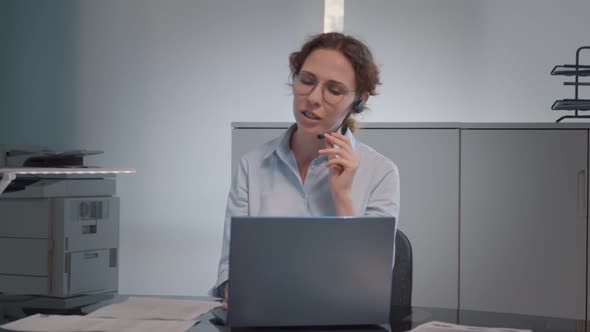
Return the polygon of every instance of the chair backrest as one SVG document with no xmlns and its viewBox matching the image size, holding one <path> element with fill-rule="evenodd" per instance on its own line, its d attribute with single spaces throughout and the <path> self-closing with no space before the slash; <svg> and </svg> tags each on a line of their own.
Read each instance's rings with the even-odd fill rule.
<svg viewBox="0 0 590 332">
<path fill-rule="evenodd" d="M 404 331 L 409 329 L 405 325 L 410 324 L 409 328 L 411 328 L 411 322 L 403 319 L 411 314 L 412 298 L 412 289 L 413 267 L 412 249 L 410 241 L 407 237 L 401 230 L 397 229 L 395 243 L 395 259 L 393 271 L 390 316 L 390 322 L 392 331 Z"/>
</svg>

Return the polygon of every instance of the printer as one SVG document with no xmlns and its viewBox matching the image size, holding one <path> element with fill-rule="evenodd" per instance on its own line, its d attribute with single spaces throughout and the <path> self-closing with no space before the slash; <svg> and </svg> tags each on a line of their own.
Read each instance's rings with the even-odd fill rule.
<svg viewBox="0 0 590 332">
<path fill-rule="evenodd" d="M 83 150 L 56 152 L 45 149 L 19 149 L 0 147 L 0 177 L 7 181 L 4 190 L 0 190 L 0 294 L 11 296 L 31 295 L 37 298 L 58 299 L 70 299 L 91 294 L 113 294 L 118 290 L 119 244 L 119 199 L 116 195 L 116 169 L 96 168 L 84 165 L 84 157 L 103 152 Z M 133 173 L 133 169 L 125 169 L 124 173 Z"/>
</svg>

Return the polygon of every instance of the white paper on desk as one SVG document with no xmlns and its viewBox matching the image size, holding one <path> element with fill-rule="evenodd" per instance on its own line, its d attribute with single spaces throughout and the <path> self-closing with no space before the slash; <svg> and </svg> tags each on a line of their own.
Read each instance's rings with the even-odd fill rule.
<svg viewBox="0 0 590 332">
<path fill-rule="evenodd" d="M 8 330 L 38 332 L 152 332 L 150 331 L 159 332 L 163 331 L 178 332 L 184 332 L 194 325 L 196 321 L 160 320 L 138 320 L 124 319 L 98 318 L 82 316 L 48 315 L 37 314 L 4 325 L 1 327 Z"/>
<path fill-rule="evenodd" d="M 109 305 L 90 313 L 88 317 L 114 318 L 137 319 L 143 320 L 148 319 L 171 320 L 180 320 L 193 321 L 200 316 L 213 308 L 222 305 L 218 302 L 181 299 L 170 299 L 147 297 L 129 297 L 126 301 Z"/>
<path fill-rule="evenodd" d="M 435 321 L 425 323 L 418 326 L 411 330 L 413 332 L 531 332 L 531 330 L 523 329 L 501 328 L 493 328 L 473 326 L 464 325 L 460 325 Z"/>
</svg>

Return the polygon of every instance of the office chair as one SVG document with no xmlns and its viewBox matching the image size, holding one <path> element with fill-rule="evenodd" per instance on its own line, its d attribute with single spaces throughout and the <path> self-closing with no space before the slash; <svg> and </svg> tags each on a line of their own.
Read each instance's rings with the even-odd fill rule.
<svg viewBox="0 0 590 332">
<path fill-rule="evenodd" d="M 401 230 L 397 229 L 395 243 L 395 259 L 393 271 L 391 295 L 390 318 L 391 332 L 406 331 L 411 330 L 411 319 L 405 319 L 411 312 L 413 266 L 412 251 L 411 243 L 407 237 Z"/>
</svg>

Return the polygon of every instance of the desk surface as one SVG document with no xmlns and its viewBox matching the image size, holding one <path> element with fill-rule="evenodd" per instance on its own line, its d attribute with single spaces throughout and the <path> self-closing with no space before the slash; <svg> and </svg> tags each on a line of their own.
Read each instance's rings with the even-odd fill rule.
<svg viewBox="0 0 590 332">
<path fill-rule="evenodd" d="M 439 321 L 457 324 L 490 327 L 501 327 L 521 329 L 529 329 L 535 332 L 590 332 L 587 328 L 587 321 L 548 317 L 512 314 L 437 308 L 413 307 L 408 314 L 403 317 L 400 322 L 391 327 L 392 332 L 403 332 L 424 323 L 432 321 Z M 232 328 L 214 324 L 214 317 L 211 313 L 207 313 L 201 317 L 200 322 L 188 331 L 193 332 L 252 332 L 256 331 L 269 332 L 385 332 L 386 330 L 377 326 L 371 327 L 341 327 L 319 328 Z M 82 312 L 88 313 L 109 304 L 125 300 L 129 296 L 117 295 L 114 299 L 84 308 Z M 212 298 L 204 297 L 166 296 L 166 298 L 194 299 L 199 300 L 208 300 Z M 0 331 L 7 331 L 1 328 Z"/>
<path fill-rule="evenodd" d="M 392 326 L 392 331 L 406 331 L 421 324 L 433 321 L 439 321 L 457 324 L 491 327 L 501 327 L 523 329 L 529 329 L 535 332 L 582 332 L 586 331 L 586 321 L 556 318 L 487 312 L 463 310 L 434 308 L 413 307 L 410 315 L 405 317 L 402 321 L 401 326 Z M 334 332 L 374 332 L 385 331 L 384 329 L 377 327 L 352 328 L 348 327 L 340 328 L 336 327 L 323 329 L 319 329 L 291 328 L 287 329 L 269 328 L 250 329 L 240 328 L 234 329 L 227 327 L 213 324 L 210 320 L 214 318 L 210 313 L 202 316 L 201 322 L 193 327 L 189 332 L 251 332 L 255 331 L 274 332 L 317 332 L 321 331 Z"/>
<path fill-rule="evenodd" d="M 477 311 L 467 310 L 419 307 L 412 307 L 408 315 L 404 316 L 399 323 L 391 327 L 392 332 L 401 332 L 409 330 L 421 324 L 433 321 L 439 321 L 457 324 L 490 327 L 501 327 L 521 329 L 529 329 L 535 332 L 590 332 L 587 328 L 587 321 L 561 318 Z M 371 327 L 341 327 L 319 328 L 232 328 L 214 324 L 215 317 L 208 313 L 201 317 L 200 322 L 188 331 L 193 332 L 252 332 L 256 331 L 269 332 L 381 332 L 386 330 L 377 326 Z M 201 300 L 212 299 L 208 297 L 190 297 L 174 296 L 170 298 L 185 298 Z M 116 301 L 121 301 L 128 296 L 117 296 Z M 91 311 L 98 308 L 90 307 Z"/>
</svg>

